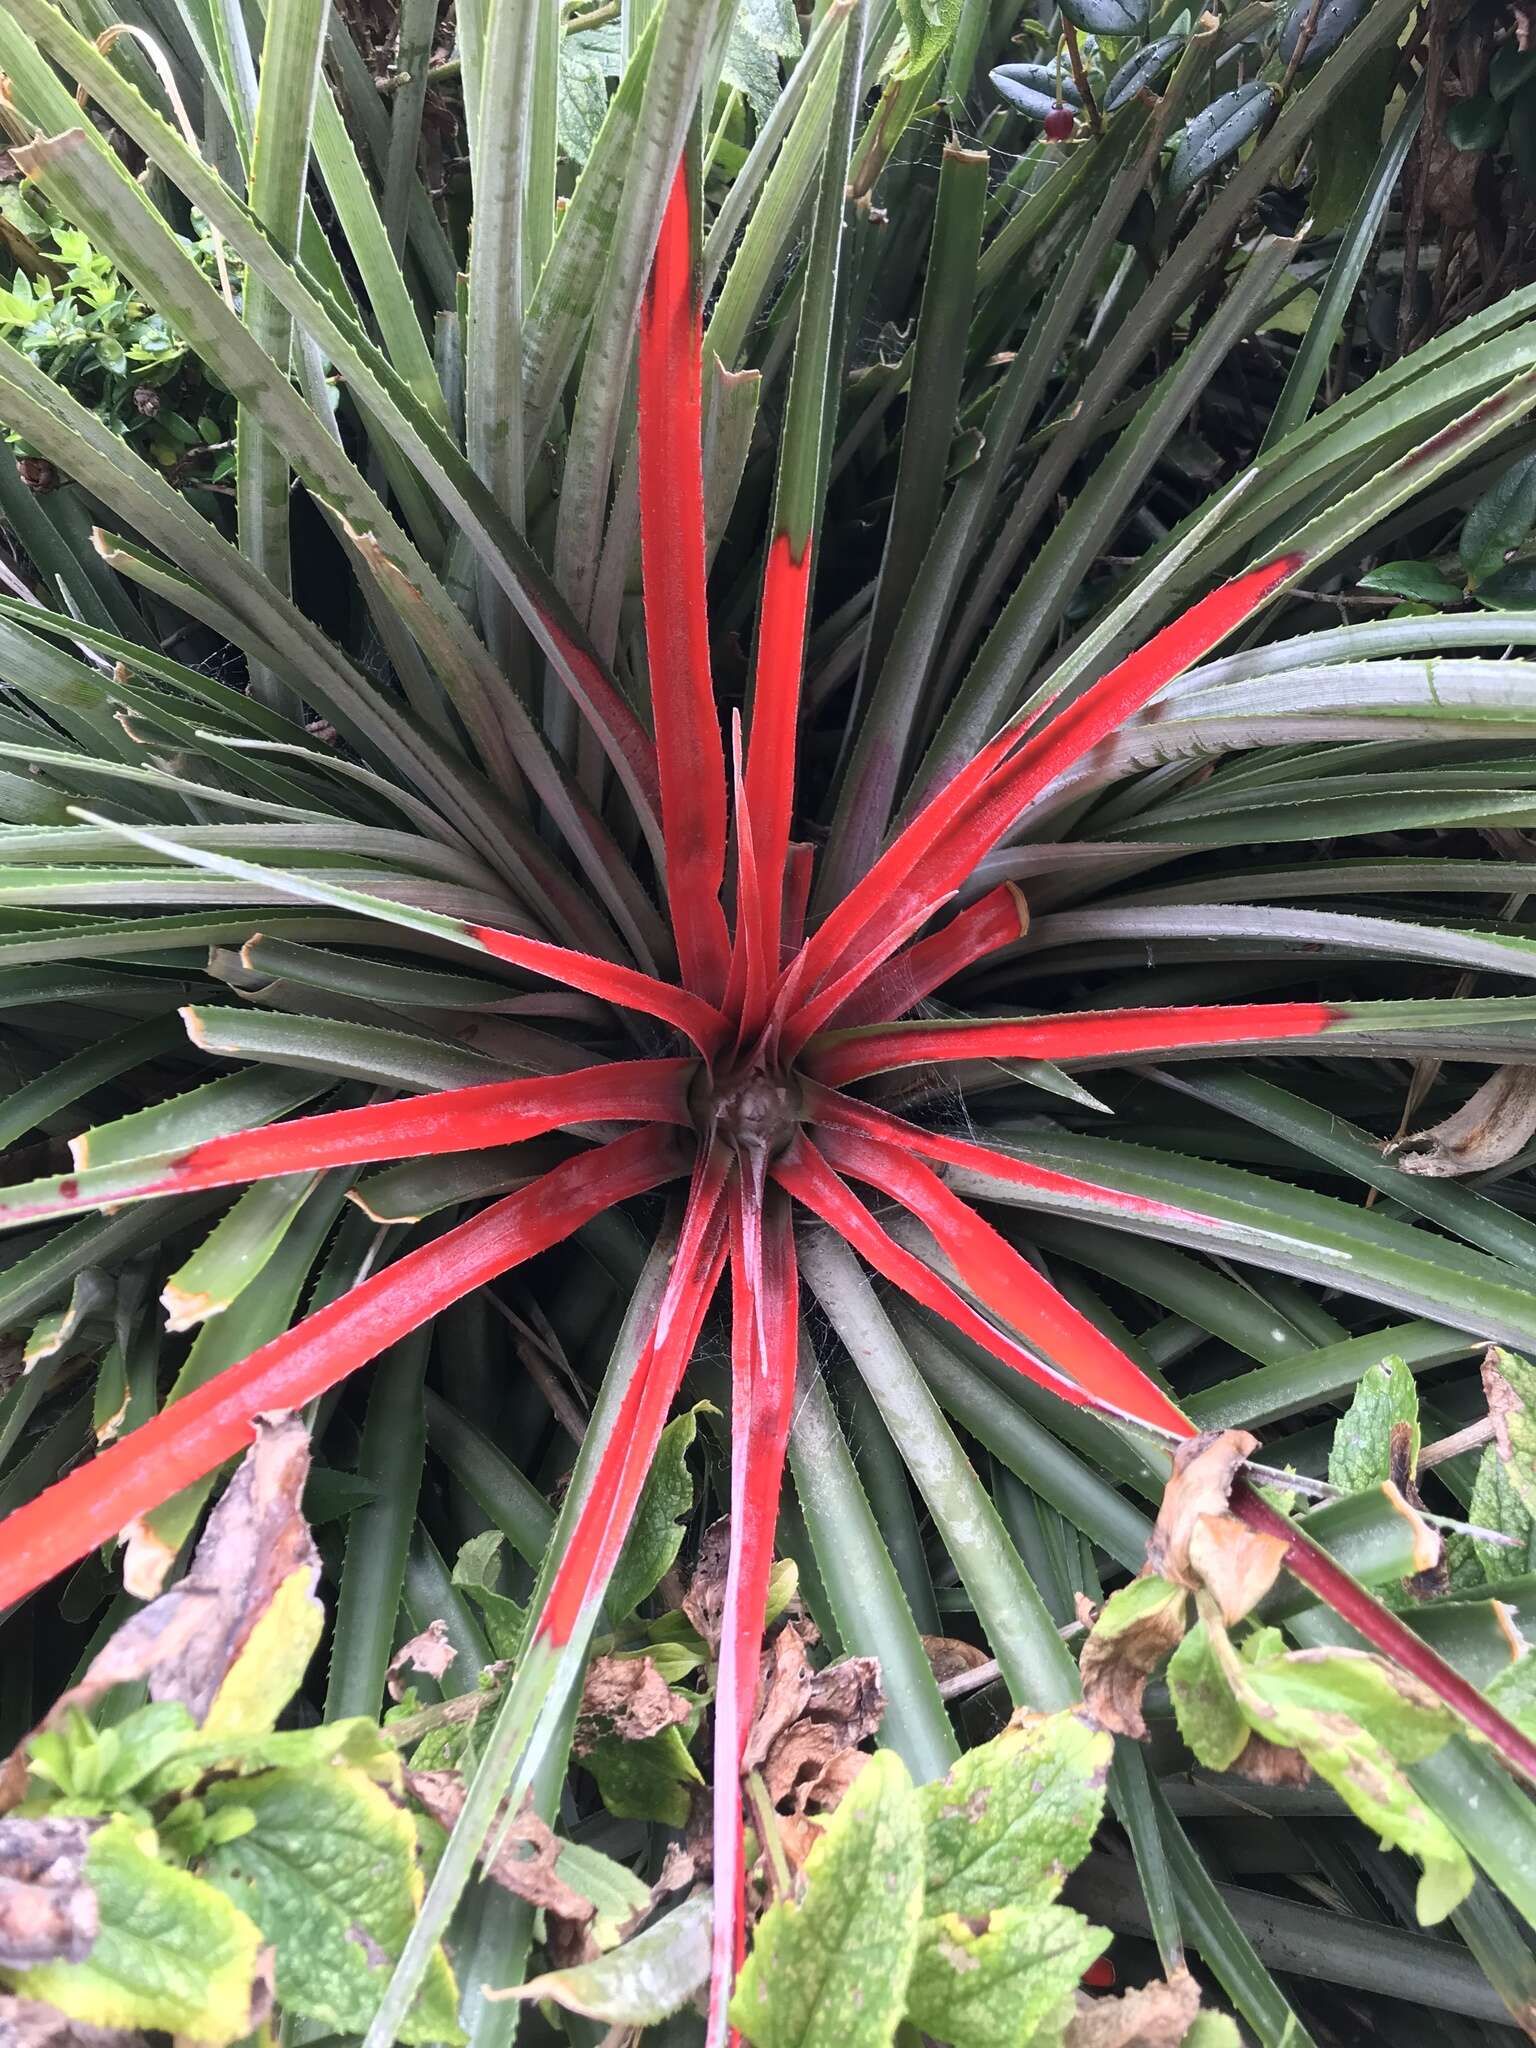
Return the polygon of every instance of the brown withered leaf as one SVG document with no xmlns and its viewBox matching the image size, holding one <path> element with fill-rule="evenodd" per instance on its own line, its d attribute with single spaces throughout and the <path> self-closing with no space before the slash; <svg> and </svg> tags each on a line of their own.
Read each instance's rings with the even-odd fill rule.
<svg viewBox="0 0 1536 2048">
<path fill-rule="evenodd" d="M 792 1620 L 780 1629 L 770 1646 L 767 1685 L 743 1754 L 743 1771 L 760 1770 L 773 1805 L 797 1814 L 834 1808 L 864 1760 L 858 1745 L 878 1730 L 885 1703 L 877 1659 L 848 1657 L 817 1671 L 810 1667 L 807 1651 L 808 1628 Z"/>
<path fill-rule="evenodd" d="M 1217 1601 L 1225 1621 L 1232 1626 L 1253 1610 L 1277 1579 L 1290 1546 L 1284 1538 L 1250 1530 L 1233 1515 L 1199 1515 L 1190 1534 L 1188 1549 L 1189 1565 Z"/>
<path fill-rule="evenodd" d="M 80 1962 L 90 1954 L 100 1927 L 96 1894 L 84 1877 L 84 1865 L 94 1822 L 76 1818 L 0 1819 L 0 1967 L 25 1968 L 55 1961 Z"/>
<path fill-rule="evenodd" d="M 1254 1733 L 1229 1768 L 1233 1774 L 1262 1785 L 1302 1786 L 1311 1781 L 1311 1767 L 1301 1752 L 1266 1740 Z"/>
<path fill-rule="evenodd" d="M 1501 1066 L 1460 1108 L 1437 1125 L 1405 1137 L 1386 1148 L 1397 1169 L 1411 1175 L 1436 1178 L 1458 1177 L 1498 1167 L 1519 1152 L 1536 1132 L 1536 1069 L 1519 1065 Z"/>
<path fill-rule="evenodd" d="M 947 1679 L 959 1676 L 991 1662 L 987 1650 L 961 1639 L 925 1635 L 920 1639 L 936 1680 L 941 1683 Z"/>
<path fill-rule="evenodd" d="M 44 1718 L 0 1768 L 0 1813 L 17 1803 L 25 1793 L 25 1750 L 33 1735 L 57 1724 L 72 1709 L 84 1710 L 116 1684 L 145 1682 L 154 1701 L 180 1701 L 201 1726 L 223 1681 L 281 1586 L 298 1572 L 307 1572 L 312 1602 L 320 1561 L 300 1506 L 311 1455 L 308 1433 L 297 1417 L 258 1418 L 256 1437 L 208 1520 L 185 1578 L 124 1622 L 93 1660 L 78 1683 L 63 1692 Z"/>
<path fill-rule="evenodd" d="M 730 1518 L 722 1518 L 705 1531 L 700 1543 L 694 1574 L 681 1606 L 685 1617 L 708 1645 L 712 1654 L 719 1652 L 730 1544 Z"/>
<path fill-rule="evenodd" d="M 555 1868 L 563 1845 L 544 1822 L 529 1807 L 514 1820 L 491 1863 L 485 1866 L 485 1875 L 511 1893 L 562 1918 L 584 1924 L 595 1917 L 595 1906 L 558 1876 Z M 464 1804 L 465 1784 L 457 1770 L 407 1771 L 404 1781 L 410 1794 L 432 1818 L 451 1830 Z M 502 1832 L 505 1807 L 490 1828 L 487 1841 L 495 1843 Z"/>
<path fill-rule="evenodd" d="M 0 1993 L 0 2048 L 146 2048 L 146 2036 L 135 2032 L 87 2025 L 71 2019 L 50 2004 Z"/>
<path fill-rule="evenodd" d="M 1228 1499 L 1240 1466 L 1258 1446 L 1258 1440 L 1248 1431 L 1207 1432 L 1177 1447 L 1173 1469 L 1147 1550 L 1147 1570 L 1193 1590 L 1209 1585 L 1229 1625 L 1242 1618 L 1277 1576 L 1287 1547 L 1281 1539 L 1251 1531 L 1228 1512 Z"/>
<path fill-rule="evenodd" d="M 1129 1990 L 1115 1998 L 1093 1998 L 1079 1992 L 1076 2011 L 1063 2036 L 1063 2048 L 1178 2048 L 1200 2009 L 1199 1985 L 1187 1971 L 1179 1970 L 1168 1981 L 1157 1981 Z"/>
<path fill-rule="evenodd" d="M 1146 1739 L 1148 1731 L 1142 1712 L 1142 1699 L 1151 1674 L 1178 1645 L 1185 1633 L 1188 1602 L 1184 1589 L 1169 1585 L 1166 1597 L 1157 1600 L 1152 1593 L 1156 1580 L 1145 1578 L 1136 1582 L 1132 1591 L 1145 1597 L 1123 1622 L 1110 1626 L 1117 1604 L 1109 1604 L 1104 1625 L 1090 1633 L 1083 1644 L 1079 1668 L 1085 1706 L 1100 1727 L 1138 1741 Z"/>
<path fill-rule="evenodd" d="M 588 1755 L 599 1741 L 610 1736 L 623 1741 L 640 1741 L 689 1718 L 689 1701 L 672 1691 L 650 1657 L 607 1655 L 593 1659 L 584 1684 L 572 1752 L 579 1758 Z"/>
<path fill-rule="evenodd" d="M 1423 1518 L 1424 1504 L 1416 1482 L 1415 1426 L 1406 1420 L 1391 1423 L 1389 1434 L 1389 1478 L 1383 1490 L 1390 1500 L 1394 1490 L 1415 1530 L 1415 1557 L 1419 1569 L 1403 1581 L 1406 1590 L 1418 1600 L 1439 1597 L 1449 1590 L 1450 1575 L 1443 1537 Z"/>
<path fill-rule="evenodd" d="M 400 1701 L 406 1689 L 405 1674 L 412 1671 L 434 1679 L 440 1678 L 452 1665 L 457 1653 L 448 1638 L 446 1623 L 440 1618 L 430 1622 L 427 1628 L 402 1645 L 387 1667 L 386 1680 L 391 1700 Z"/>
</svg>

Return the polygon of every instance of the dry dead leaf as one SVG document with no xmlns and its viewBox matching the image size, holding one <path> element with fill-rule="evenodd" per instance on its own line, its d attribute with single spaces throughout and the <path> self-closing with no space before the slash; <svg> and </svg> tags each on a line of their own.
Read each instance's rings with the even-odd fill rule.
<svg viewBox="0 0 1536 2048">
<path fill-rule="evenodd" d="M 307 1574 L 309 1600 L 319 1609 L 315 1590 L 321 1564 L 300 1506 L 310 1461 L 309 1436 L 297 1417 L 258 1418 L 256 1438 L 209 1518 L 185 1578 L 134 1615 L 114 1633 L 75 1686 L 69 1687 L 0 1768 L 0 1813 L 17 1803 L 25 1794 L 25 1752 L 33 1735 L 57 1724 L 71 1709 L 84 1710 L 116 1684 L 146 1682 L 153 1701 L 180 1701 L 201 1726 L 224 1680 L 278 1592 L 295 1574 Z"/>
<path fill-rule="evenodd" d="M 391 1700 L 400 1701 L 406 1688 L 402 1675 L 411 1670 L 433 1679 L 440 1678 L 454 1662 L 457 1652 L 448 1639 L 446 1624 L 441 1618 L 432 1621 L 426 1629 L 403 1644 L 389 1664 L 385 1675 Z"/>
<path fill-rule="evenodd" d="M 730 1545 L 730 1518 L 723 1518 L 706 1530 L 701 1540 L 693 1578 L 682 1603 L 682 1612 L 708 1646 L 713 1656 L 719 1653 Z"/>
<path fill-rule="evenodd" d="M 878 1729 L 885 1705 L 878 1662 L 870 1658 L 845 1658 L 818 1671 L 810 1667 L 807 1651 L 808 1628 L 793 1620 L 780 1629 L 770 1646 L 767 1685 L 743 1754 L 743 1771 L 760 1770 L 773 1805 L 796 1814 L 833 1810 L 864 1760 L 858 1746 Z"/>
<path fill-rule="evenodd" d="M 1115 1998 L 1091 1998 L 1079 1992 L 1076 2013 L 1066 2029 L 1062 2048 L 1178 2048 L 1200 2009 L 1199 1984 L 1187 1971 L 1180 1970 L 1165 1982 L 1155 1982 L 1129 1990 Z"/>
<path fill-rule="evenodd" d="M 1386 1148 L 1397 1169 L 1414 1176 L 1440 1178 L 1462 1176 L 1499 1167 L 1521 1150 L 1536 1131 L 1536 1068 L 1513 1065 L 1499 1068 L 1460 1109 L 1433 1127 L 1409 1135 Z"/>
<path fill-rule="evenodd" d="M 959 1676 L 992 1661 L 986 1649 L 961 1639 L 924 1635 L 921 1641 L 936 1680 L 940 1682 Z"/>
<path fill-rule="evenodd" d="M 1250 1530 L 1233 1515 L 1225 1514 L 1198 1516 L 1189 1537 L 1188 1560 L 1192 1570 L 1217 1601 L 1225 1621 L 1231 1626 L 1252 1611 L 1277 1579 L 1290 1546 L 1284 1538 Z"/>
<path fill-rule="evenodd" d="M 595 1917 L 595 1906 L 557 1875 L 555 1867 L 563 1845 L 531 1808 L 521 1813 L 508 1829 L 493 1861 L 485 1867 L 485 1874 L 505 1890 L 564 1919 L 584 1925 Z M 465 1782 L 457 1770 L 407 1771 L 406 1788 L 429 1815 L 450 1831 L 457 1820 L 465 1799 Z M 502 1819 L 500 1815 L 489 1831 L 488 1840 L 494 1844 L 502 1832 Z"/>
<path fill-rule="evenodd" d="M 572 1754 L 586 1757 L 601 1739 L 611 1736 L 623 1741 L 640 1741 L 687 1719 L 691 1710 L 687 1699 L 673 1692 L 649 1656 L 605 1656 L 594 1658 L 585 1677 Z"/>
<path fill-rule="evenodd" d="M 1085 1705 L 1098 1726 L 1140 1742 L 1149 1734 L 1142 1712 L 1142 1699 L 1151 1674 L 1178 1645 L 1185 1632 L 1188 1602 L 1181 1589 L 1176 1595 L 1141 1612 L 1113 1633 L 1090 1633 L 1083 1644 L 1079 1668 Z"/>
<path fill-rule="evenodd" d="M 146 2048 L 146 2036 L 135 2032 L 87 2025 L 72 2020 L 52 2006 L 36 2001 L 0 1993 L 0 2048 Z"/>
<path fill-rule="evenodd" d="M 77 1818 L 0 1819 L 0 1966 L 26 1968 L 55 1961 L 80 1962 L 90 1954 L 100 1926 L 96 1894 L 83 1877 L 85 1859 L 95 1823 Z"/>
<path fill-rule="evenodd" d="M 1300 1751 L 1270 1742 L 1254 1733 L 1229 1768 L 1236 1775 L 1258 1784 L 1285 1786 L 1303 1786 L 1310 1782 L 1312 1774 L 1310 1766 Z"/>
<path fill-rule="evenodd" d="M 1194 1591 L 1207 1585 L 1218 1601 L 1229 1625 L 1244 1617 L 1277 1577 L 1288 1546 L 1282 1539 L 1250 1530 L 1228 1512 L 1229 1495 L 1241 1465 L 1259 1445 L 1250 1432 L 1238 1430 L 1203 1434 L 1177 1447 L 1173 1469 L 1147 1550 L 1147 1570 Z"/>
</svg>

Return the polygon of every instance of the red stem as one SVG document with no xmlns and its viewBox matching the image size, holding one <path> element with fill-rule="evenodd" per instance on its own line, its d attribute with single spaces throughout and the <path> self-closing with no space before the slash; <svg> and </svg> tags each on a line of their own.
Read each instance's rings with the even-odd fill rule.
<svg viewBox="0 0 1536 2048">
<path fill-rule="evenodd" d="M 1487 1739 L 1509 1766 L 1536 1786 L 1536 1744 L 1433 1650 L 1427 1642 L 1369 1594 L 1325 1552 L 1253 1490 L 1246 1481 L 1239 1478 L 1230 1495 L 1230 1509 L 1251 1529 L 1286 1542 L 1285 1568 L 1377 1650 L 1415 1678 Z"/>
</svg>

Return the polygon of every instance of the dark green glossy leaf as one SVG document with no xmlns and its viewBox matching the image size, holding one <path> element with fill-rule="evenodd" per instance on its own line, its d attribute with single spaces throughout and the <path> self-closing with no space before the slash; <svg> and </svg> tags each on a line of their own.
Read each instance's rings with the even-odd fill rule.
<svg viewBox="0 0 1536 2048">
<path fill-rule="evenodd" d="M 1174 197 L 1182 194 L 1231 160 L 1262 129 L 1276 101 L 1273 87 L 1256 80 L 1219 96 L 1188 123 L 1168 174 L 1168 190 Z"/>
</svg>

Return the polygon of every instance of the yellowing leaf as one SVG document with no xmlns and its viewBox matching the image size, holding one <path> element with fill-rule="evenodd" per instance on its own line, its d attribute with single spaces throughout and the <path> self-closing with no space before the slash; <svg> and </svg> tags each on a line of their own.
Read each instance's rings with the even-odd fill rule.
<svg viewBox="0 0 1536 2048">
<path fill-rule="evenodd" d="M 918 1797 L 924 1825 L 928 1882 L 925 1909 L 928 1914 L 960 1913 L 970 1916 L 1054 1899 L 1067 1874 L 1087 1853 L 1102 1816 L 1113 1741 L 1080 1712 L 1069 1710 L 1049 1716 L 1020 1715 L 1001 1735 L 964 1755 L 941 1781 L 921 1788 Z"/>
<path fill-rule="evenodd" d="M 285 1577 L 256 1622 L 216 1691 L 204 1721 L 204 1731 L 211 1736 L 236 1737 L 268 1733 L 286 1701 L 296 1692 L 324 1631 L 324 1612 L 313 1591 L 313 1569 L 307 1563 Z"/>
<path fill-rule="evenodd" d="M 87 1960 L 10 1973 L 10 1985 L 23 1996 L 47 2002 L 83 2025 L 170 2031 L 219 2048 L 249 2033 L 262 1933 L 236 1905 L 211 1885 L 157 1859 L 153 1833 L 140 1834 L 128 1820 L 116 1816 L 92 1837 L 84 1874 L 97 1897 L 100 1927 Z"/>
<path fill-rule="evenodd" d="M 731 2021 L 756 2048 L 887 2048 L 902 2012 L 916 1951 L 923 1896 L 923 1830 L 917 1796 L 899 1756 L 884 1750 L 869 1759 L 806 1861 L 803 1899 L 778 1902 L 764 1915 L 731 2004 Z"/>
<path fill-rule="evenodd" d="M 207 1797 L 210 1814 L 228 1803 L 251 1809 L 254 1826 L 212 1852 L 209 1877 L 243 1908 L 277 1950 L 277 1997 L 285 2008 L 341 2032 L 365 2032 L 413 1924 L 423 1891 L 412 1816 L 363 1770 L 336 1765 L 322 1770 L 275 1770 L 212 1787 Z M 445 1959 L 439 1952 L 400 2039 L 407 2043 L 460 2041 L 455 1987 Z"/>
<path fill-rule="evenodd" d="M 1084 1970 L 1109 1946 L 1112 1936 L 1061 1905 L 1027 1905 L 968 1916 L 950 1912 L 924 1921 L 908 1993 L 907 2016 L 920 2030 L 958 2048 L 1023 2048 L 1049 2020 L 1070 2014 L 1074 1989 Z"/>
<path fill-rule="evenodd" d="M 1465 1852 L 1442 1820 L 1421 1801 L 1402 1767 L 1434 1754 L 1454 1729 L 1454 1717 L 1410 1678 L 1367 1652 L 1334 1650 L 1268 1653 L 1270 1632 L 1263 1632 L 1255 1655 L 1239 1655 L 1221 1626 L 1212 1601 L 1203 1599 L 1202 1616 L 1213 1658 L 1247 1727 L 1272 1745 L 1297 1751 L 1384 1842 L 1415 1855 L 1423 1866 L 1416 1904 L 1421 1925 L 1436 1922 L 1462 1902 L 1475 1876 Z"/>
</svg>

